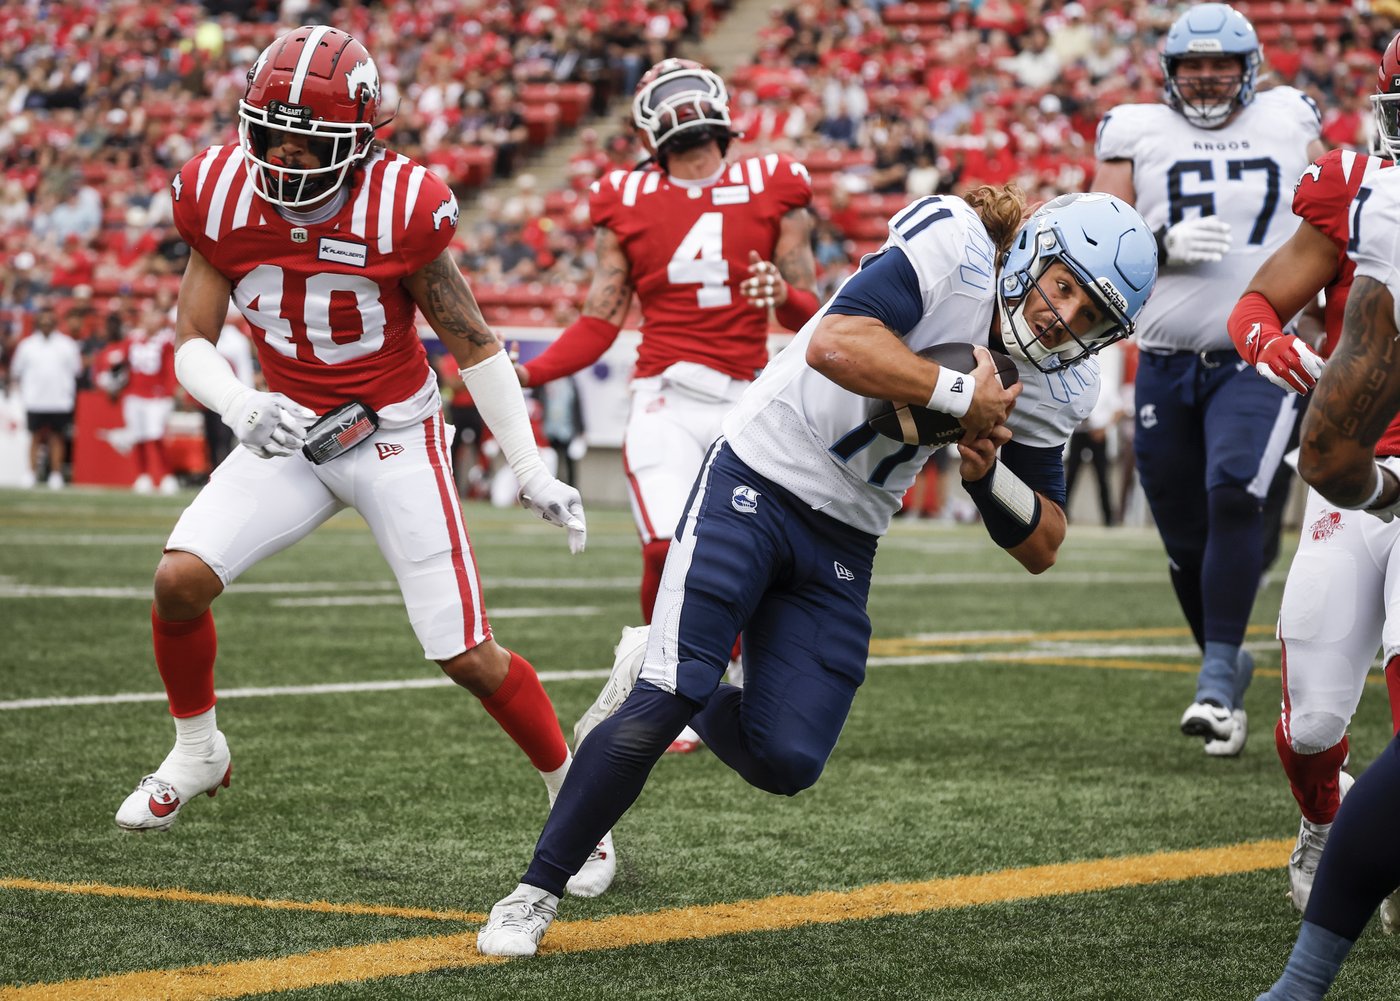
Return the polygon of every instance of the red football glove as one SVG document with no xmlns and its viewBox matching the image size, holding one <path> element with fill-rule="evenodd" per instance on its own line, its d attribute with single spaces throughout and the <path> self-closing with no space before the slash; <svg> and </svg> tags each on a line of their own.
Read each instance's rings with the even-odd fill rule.
<svg viewBox="0 0 1400 1001">
<path fill-rule="evenodd" d="M 1324 360 L 1296 335 L 1283 335 L 1270 341 L 1259 350 L 1255 367 L 1259 374 L 1284 390 L 1304 395 L 1311 391 L 1322 371 Z"/>
</svg>

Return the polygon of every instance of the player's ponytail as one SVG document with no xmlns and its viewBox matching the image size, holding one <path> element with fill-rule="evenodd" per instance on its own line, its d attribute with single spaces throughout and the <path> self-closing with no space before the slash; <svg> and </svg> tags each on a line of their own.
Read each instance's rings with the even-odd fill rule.
<svg viewBox="0 0 1400 1001">
<path fill-rule="evenodd" d="M 1001 259 L 1010 248 L 1026 216 L 1027 205 L 1024 193 L 1015 183 L 1001 186 L 982 185 L 967 192 L 961 196 L 977 213 L 997 249 L 997 260 Z"/>
</svg>

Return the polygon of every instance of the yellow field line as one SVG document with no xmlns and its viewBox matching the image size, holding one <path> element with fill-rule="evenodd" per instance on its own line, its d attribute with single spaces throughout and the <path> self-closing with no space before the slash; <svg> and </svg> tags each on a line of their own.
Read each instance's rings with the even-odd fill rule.
<svg viewBox="0 0 1400 1001">
<path fill-rule="evenodd" d="M 485 914 L 476 912 L 452 911 L 321 901 L 303 901 L 191 891 L 179 888 L 135 887 L 85 882 L 49 882 L 18 878 L 0 878 L 0 889 L 53 893 L 60 893 L 244 907 L 352 915 L 454 921 L 472 924 L 484 921 Z"/>
<path fill-rule="evenodd" d="M 1283 867 L 1294 841 L 1287 839 L 1254 842 L 1217 848 L 1049 865 L 910 883 L 884 883 L 847 891 L 781 896 L 586 921 L 558 922 L 551 930 L 541 951 L 551 954 L 585 952 L 877 918 L 1251 872 Z M 500 962 L 475 952 L 473 931 L 339 948 L 286 957 L 106 976 L 93 979 L 0 988 L 0 1001 L 127 1001 L 132 998 L 158 997 L 170 1001 L 202 1001 L 300 989 Z"/>
</svg>

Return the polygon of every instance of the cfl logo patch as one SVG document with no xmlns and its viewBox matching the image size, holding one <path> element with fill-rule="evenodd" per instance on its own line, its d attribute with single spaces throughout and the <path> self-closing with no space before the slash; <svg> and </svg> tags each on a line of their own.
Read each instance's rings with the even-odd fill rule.
<svg viewBox="0 0 1400 1001">
<path fill-rule="evenodd" d="M 759 493 L 748 486 L 740 486 L 735 488 L 732 495 L 731 504 L 736 511 L 745 514 L 753 514 L 757 512 L 758 506 Z"/>
</svg>

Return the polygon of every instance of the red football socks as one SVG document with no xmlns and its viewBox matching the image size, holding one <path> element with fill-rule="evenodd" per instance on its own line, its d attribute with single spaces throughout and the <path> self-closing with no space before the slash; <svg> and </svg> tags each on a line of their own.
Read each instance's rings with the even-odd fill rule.
<svg viewBox="0 0 1400 1001">
<path fill-rule="evenodd" d="M 643 562 L 643 573 L 641 587 L 641 604 L 644 623 L 650 624 L 659 590 L 667 553 L 670 545 L 670 539 L 661 539 L 644 543 L 642 550 Z"/>
<path fill-rule="evenodd" d="M 1336 745 L 1316 754 L 1301 754 L 1291 747 L 1285 735 L 1282 720 L 1276 724 L 1275 737 L 1278 754 L 1291 785 L 1291 789 L 1304 817 L 1311 823 L 1327 824 L 1333 821 L 1340 802 L 1338 775 L 1349 750 L 1346 736 Z"/>
<path fill-rule="evenodd" d="M 552 703 L 529 662 L 512 651 L 507 676 L 495 693 L 481 700 L 486 710 L 525 753 L 535 768 L 543 772 L 552 772 L 563 764 L 569 753 Z"/>
<path fill-rule="evenodd" d="M 216 633 L 212 614 L 208 609 L 201 615 L 188 621 L 166 621 L 158 616 L 153 605 L 151 614 L 155 660 L 167 693 L 171 714 L 178 718 L 192 717 L 208 711 L 215 703 L 213 675 L 217 646 Z"/>
</svg>

